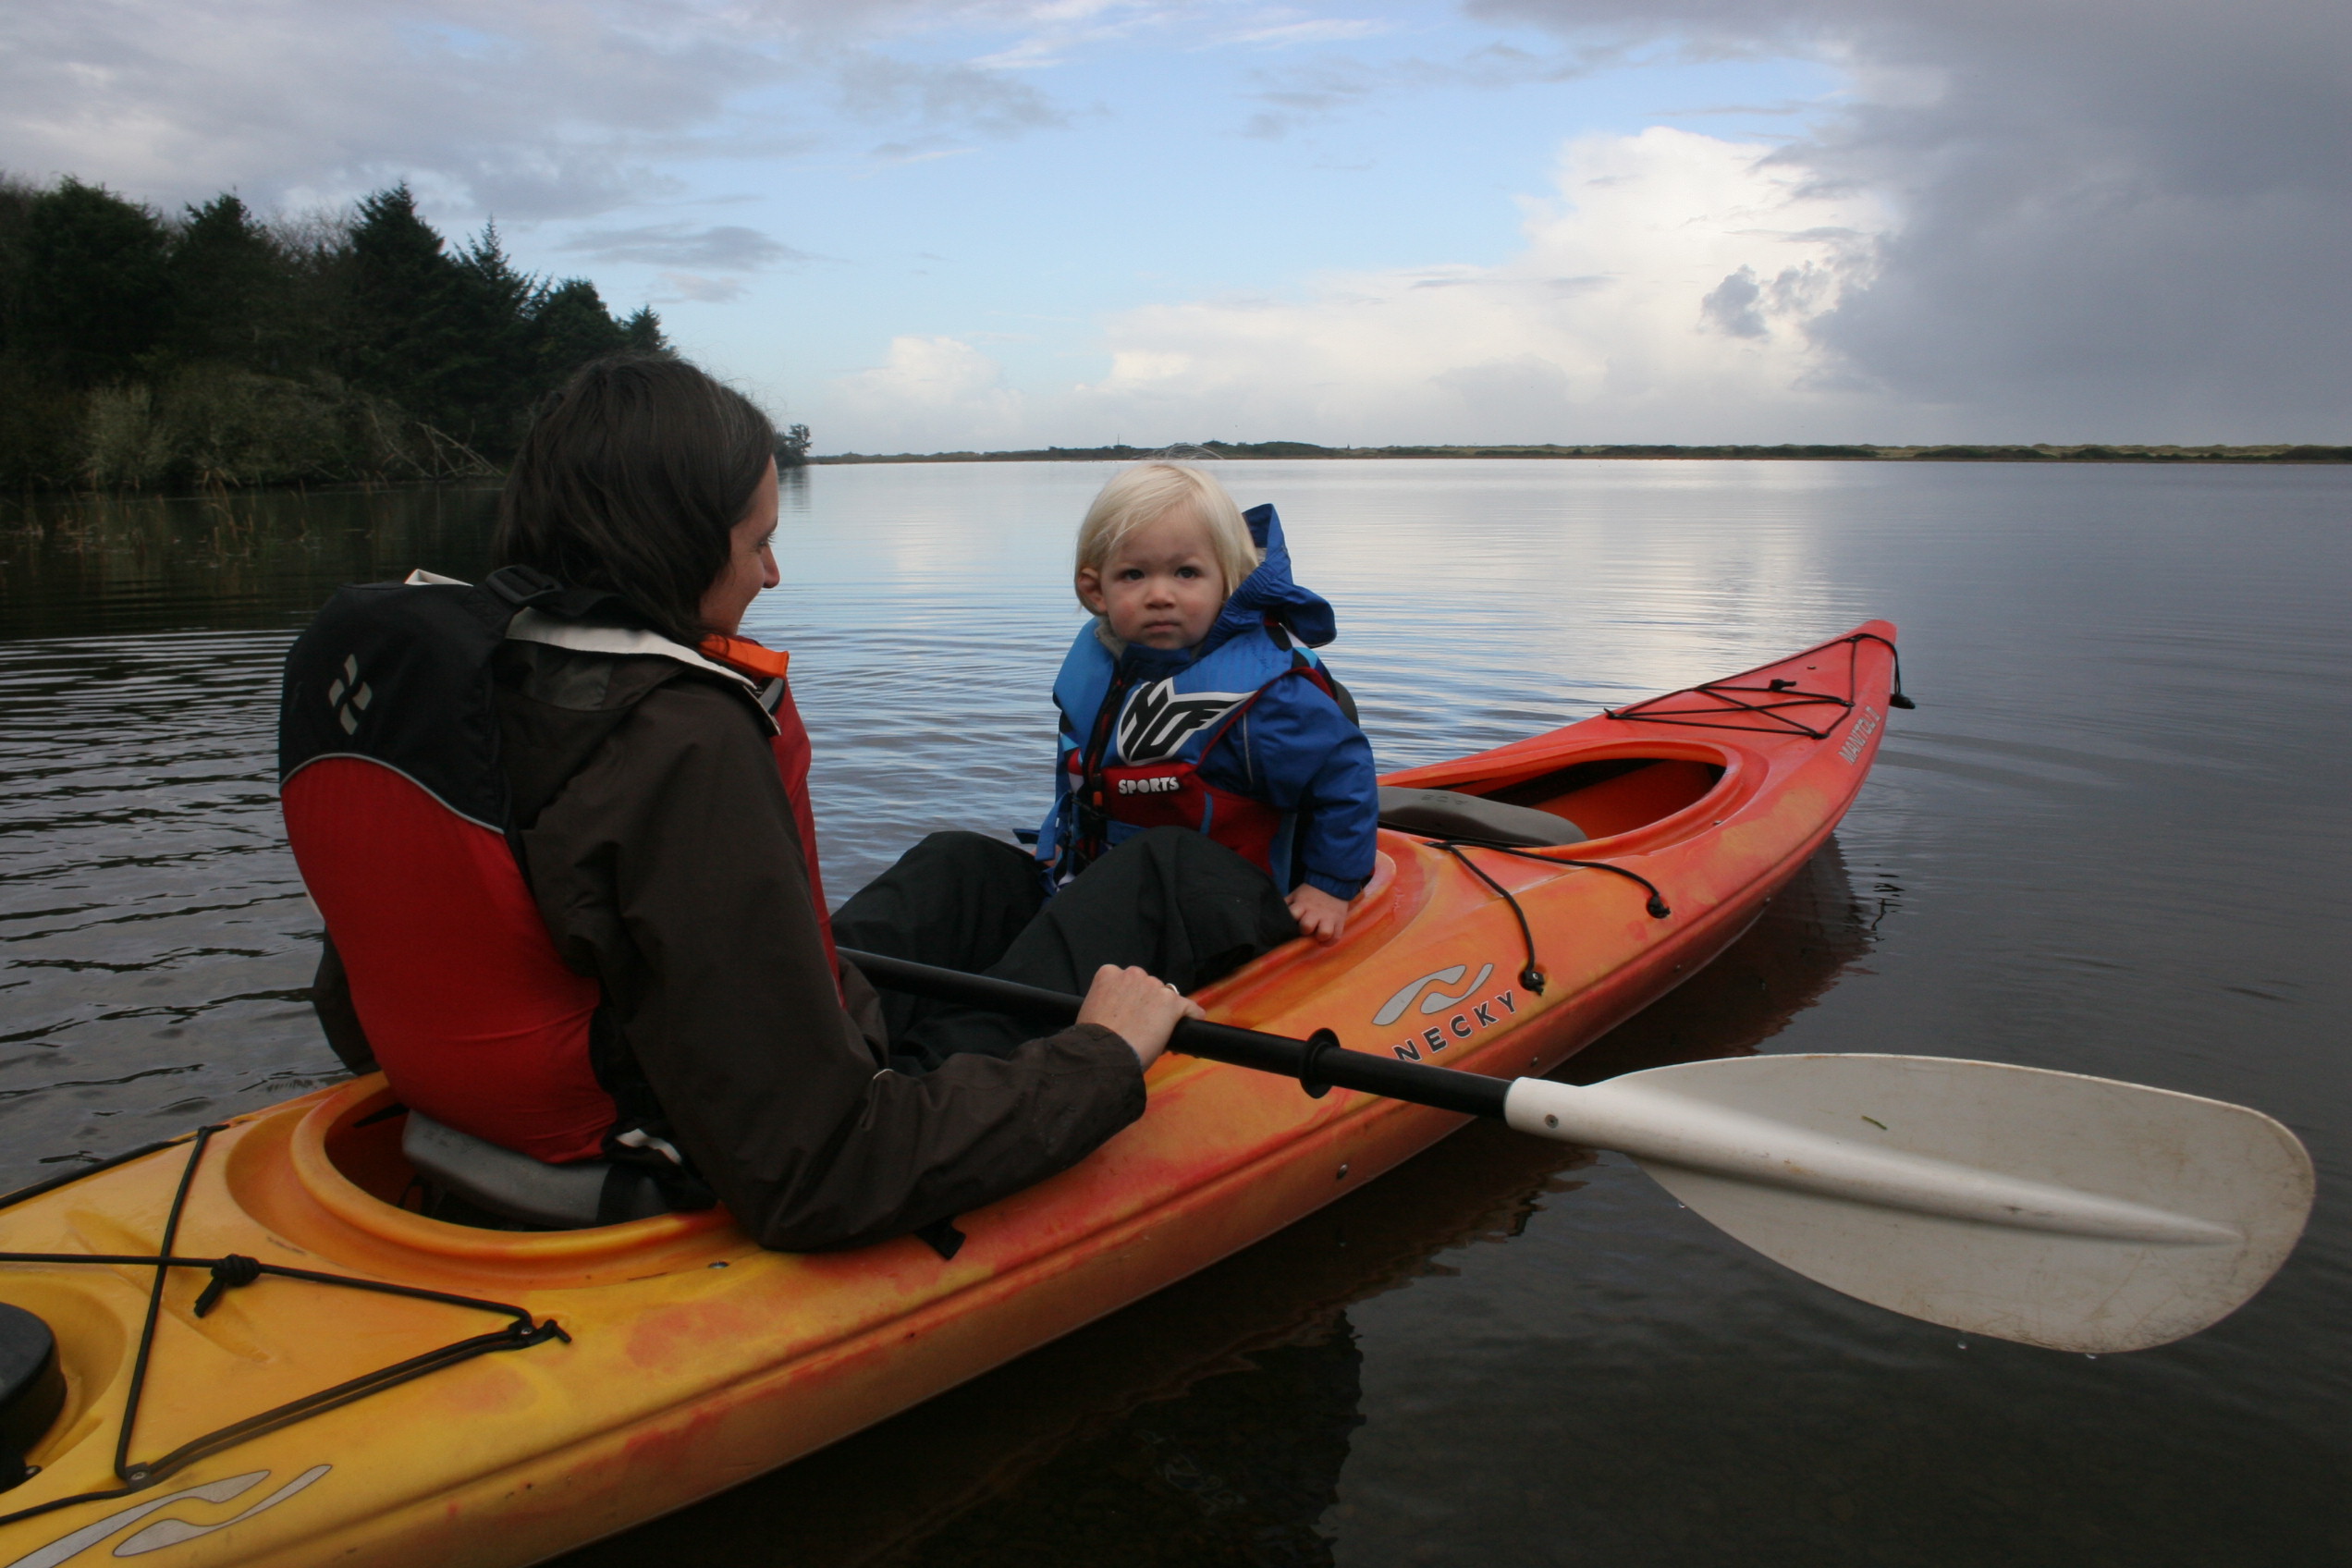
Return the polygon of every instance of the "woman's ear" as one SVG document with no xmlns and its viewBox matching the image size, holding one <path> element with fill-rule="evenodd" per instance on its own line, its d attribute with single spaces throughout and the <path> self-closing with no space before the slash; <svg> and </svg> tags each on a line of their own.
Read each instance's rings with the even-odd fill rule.
<svg viewBox="0 0 2352 1568">
<path fill-rule="evenodd" d="M 1076 570 L 1074 581 L 1075 591 L 1083 605 L 1096 616 L 1107 614 L 1107 602 L 1102 593 L 1100 573 L 1097 568 L 1083 566 Z"/>
</svg>

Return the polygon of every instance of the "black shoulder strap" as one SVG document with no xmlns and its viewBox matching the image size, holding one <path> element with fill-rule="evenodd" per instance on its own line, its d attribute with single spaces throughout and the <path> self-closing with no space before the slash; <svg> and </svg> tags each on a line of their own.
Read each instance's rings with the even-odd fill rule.
<svg viewBox="0 0 2352 1568">
<path fill-rule="evenodd" d="M 360 757 L 391 766 L 426 790 L 447 808 L 479 825 L 504 832 L 508 812 L 504 778 L 497 765 L 498 734 L 490 682 L 492 657 L 518 607 L 495 592 L 468 585 L 385 583 L 348 586 L 337 592 L 288 652 L 281 694 L 278 766 L 281 784 L 308 764 L 332 756 Z"/>
<path fill-rule="evenodd" d="M 511 607 L 510 613 L 532 607 L 565 619 L 583 619 L 594 615 L 633 624 L 637 619 L 619 596 L 606 590 L 569 586 L 533 567 L 514 565 L 498 569 L 484 579 L 482 586 Z"/>
<path fill-rule="evenodd" d="M 390 766 L 411 779 L 460 816 L 503 833 L 509 827 L 510 803 L 502 769 L 492 663 L 514 617 L 527 607 L 570 619 L 623 609 L 617 596 L 596 590 L 569 587 L 533 567 L 508 566 L 490 574 L 482 584 L 396 582 L 347 586 L 336 594 L 288 651 L 281 695 L 278 768 L 281 783 L 309 763 L 331 756 L 361 757 Z"/>
</svg>

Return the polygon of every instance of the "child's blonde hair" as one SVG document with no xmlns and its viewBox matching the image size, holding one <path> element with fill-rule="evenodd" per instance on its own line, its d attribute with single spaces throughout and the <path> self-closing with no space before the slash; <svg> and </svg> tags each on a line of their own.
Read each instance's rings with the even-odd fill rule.
<svg viewBox="0 0 2352 1568">
<path fill-rule="evenodd" d="M 1189 506 L 1208 533 L 1213 556 L 1224 578 L 1224 592 L 1229 597 L 1263 558 L 1236 504 L 1216 479 L 1196 466 L 1170 462 L 1145 462 L 1120 472 L 1102 487 L 1089 507 L 1079 530 L 1073 571 L 1090 569 L 1099 573 L 1127 537 L 1181 506 Z"/>
</svg>

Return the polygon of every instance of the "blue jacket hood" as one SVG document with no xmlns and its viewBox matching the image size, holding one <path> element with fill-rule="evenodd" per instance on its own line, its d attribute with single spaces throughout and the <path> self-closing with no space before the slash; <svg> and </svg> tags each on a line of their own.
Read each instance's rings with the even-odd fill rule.
<svg viewBox="0 0 2352 1568">
<path fill-rule="evenodd" d="M 1161 672 L 1182 668 L 1207 655 L 1234 636 L 1259 627 L 1269 614 L 1282 623 L 1295 641 L 1309 647 L 1322 647 L 1336 637 L 1335 613 L 1327 600 L 1292 581 L 1290 557 L 1275 507 L 1269 504 L 1251 508 L 1243 514 L 1254 542 L 1266 553 L 1263 560 L 1232 593 L 1202 643 L 1187 650 L 1158 650 L 1137 645 L 1128 646 L 1121 661 L 1123 668 Z"/>
</svg>

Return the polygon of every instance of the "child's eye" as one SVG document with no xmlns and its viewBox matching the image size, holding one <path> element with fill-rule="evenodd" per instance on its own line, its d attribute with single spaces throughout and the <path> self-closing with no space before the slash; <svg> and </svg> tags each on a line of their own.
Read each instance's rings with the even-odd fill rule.
<svg viewBox="0 0 2352 1568">
<path fill-rule="evenodd" d="M 1196 579 L 1204 575 L 1200 567 L 1188 565 L 1178 569 L 1177 574 L 1180 578 L 1192 579 Z"/>
</svg>

